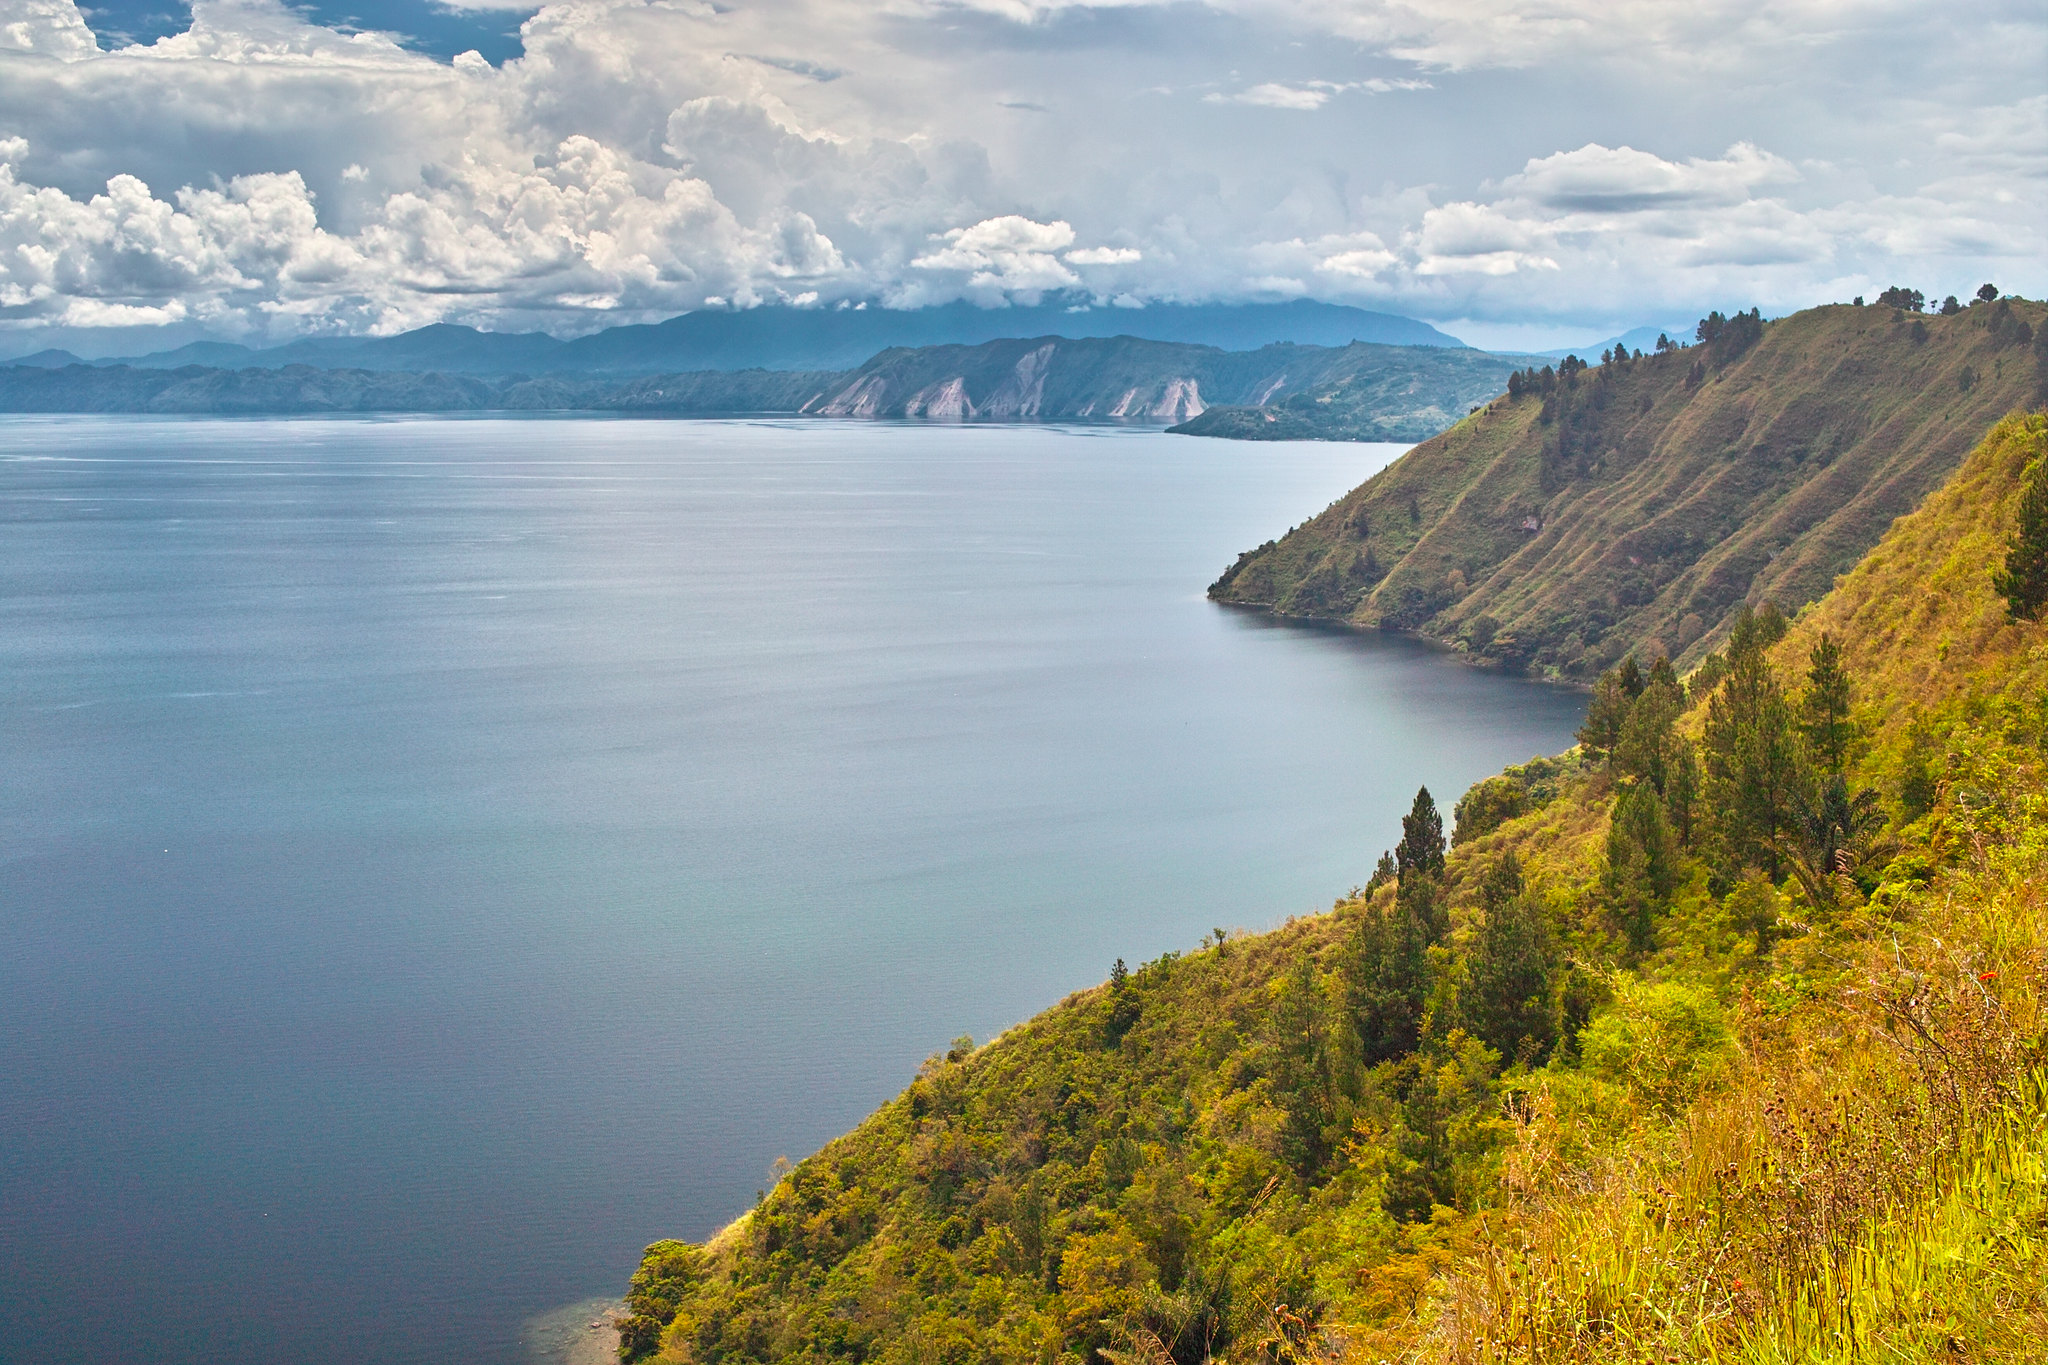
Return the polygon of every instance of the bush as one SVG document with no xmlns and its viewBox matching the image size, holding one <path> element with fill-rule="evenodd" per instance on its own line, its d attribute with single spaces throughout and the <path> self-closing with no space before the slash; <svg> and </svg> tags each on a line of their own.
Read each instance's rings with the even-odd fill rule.
<svg viewBox="0 0 2048 1365">
<path fill-rule="evenodd" d="M 1679 1112 L 1723 1071 L 1732 1056 L 1732 1038 L 1723 1010 L 1707 987 L 1674 983 L 1645 984 L 1624 977 L 1616 980 L 1614 1002 L 1580 1034 L 1580 1052 L 1588 1069 L 1618 1083 L 1667 1112 Z"/>
</svg>

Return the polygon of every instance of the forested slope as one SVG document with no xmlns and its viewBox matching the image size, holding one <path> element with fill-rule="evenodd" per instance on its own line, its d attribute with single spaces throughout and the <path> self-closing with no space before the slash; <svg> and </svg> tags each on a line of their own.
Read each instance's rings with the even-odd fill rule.
<svg viewBox="0 0 2048 1365">
<path fill-rule="evenodd" d="M 1633 660 L 1602 677 L 1579 750 L 1492 778 L 1461 801 L 1451 847 L 1425 793 L 1367 889 L 1270 934 L 1211 939 L 1075 996 L 982 1048 L 962 1042 L 856 1131 L 799 1164 L 752 1210 L 705 1245 L 656 1243 L 632 1282 L 624 1355 L 680 1361 L 1378 1361 L 2030 1361 L 2048 1325 L 2048 1023 L 2041 1010 L 2048 928 L 2048 625 L 2012 620 L 1999 581 L 2030 481 L 2032 567 L 2005 586 L 2048 594 L 2048 417 L 2001 423 L 1946 488 L 1897 525 L 1828 598 L 1790 624 L 1769 607 L 1745 614 L 1691 680 Z"/>
<path fill-rule="evenodd" d="M 1693 348 L 1528 376 L 1527 386 L 1435 437 L 1285 537 L 1244 554 L 1210 589 L 1215 599 L 1295 615 L 1422 633 L 1503 665 L 1587 680 L 1631 650 L 1692 663 L 1714 645 L 1738 604 L 1768 597 L 1793 610 L 1817 598 L 1900 516 L 1946 478 L 1993 419 L 2035 401 L 2048 379 L 2048 307 L 2002 299 L 1948 316 L 1924 316 L 1887 307 L 1832 306 L 1762 324 L 1751 316 L 1712 320 L 1713 341 Z"/>
</svg>

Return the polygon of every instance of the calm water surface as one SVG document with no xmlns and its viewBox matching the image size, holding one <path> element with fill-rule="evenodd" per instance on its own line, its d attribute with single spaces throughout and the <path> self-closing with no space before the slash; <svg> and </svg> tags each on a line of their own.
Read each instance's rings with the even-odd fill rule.
<svg viewBox="0 0 2048 1365">
<path fill-rule="evenodd" d="M 986 1037 L 1129 960 L 1318 908 L 1366 876 L 1420 781 L 1447 799 L 1504 763 L 1568 745 L 1580 697 L 1469 671 L 1400 641 L 1275 626 L 1204 602 L 1201 590 L 1236 554 L 1318 509 L 1397 453 L 1391 446 L 1234 444 L 1123 431 L 741 423 L 5 419 L 0 451 L 0 1361 L 225 1365 L 522 1360 L 521 1324 L 566 1302 L 619 1290 L 642 1245 L 662 1235 L 701 1237 L 750 1203 L 778 1155 L 800 1156 L 858 1120 L 957 1034 Z"/>
</svg>

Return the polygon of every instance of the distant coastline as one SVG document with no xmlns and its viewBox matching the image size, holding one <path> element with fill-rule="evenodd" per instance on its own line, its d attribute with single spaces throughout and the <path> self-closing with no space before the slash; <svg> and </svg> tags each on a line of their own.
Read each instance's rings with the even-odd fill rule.
<svg viewBox="0 0 2048 1365">
<path fill-rule="evenodd" d="M 852 370 L 708 369 L 631 376 L 555 373 L 502 375 L 294 365 L 237 369 L 40 363 L 0 367 L 0 412 L 189 415 L 288 415 L 318 413 L 592 413 L 653 416 L 779 415 L 987 422 L 1090 422 L 1165 426 L 1220 411 L 1318 413 L 1343 394 L 1341 429 L 1313 431 L 1324 438 L 1413 442 L 1433 436 L 1500 392 L 1526 358 L 1460 348 L 1352 343 L 1338 348 L 1278 343 L 1244 351 L 1131 337 L 1036 336 L 975 344 L 886 349 Z"/>
</svg>

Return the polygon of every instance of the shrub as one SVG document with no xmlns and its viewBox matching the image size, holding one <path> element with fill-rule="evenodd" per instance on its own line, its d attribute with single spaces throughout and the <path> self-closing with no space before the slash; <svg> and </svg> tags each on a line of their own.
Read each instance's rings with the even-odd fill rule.
<svg viewBox="0 0 2048 1365">
<path fill-rule="evenodd" d="M 1616 979 L 1614 1002 L 1580 1034 L 1580 1051 L 1587 1068 L 1626 1087 L 1633 1093 L 1670 1113 L 1679 1112 L 1723 1071 L 1732 1057 L 1732 1039 L 1724 1012 L 1708 988 L 1680 983 L 1644 983 L 1624 977 Z"/>
</svg>

